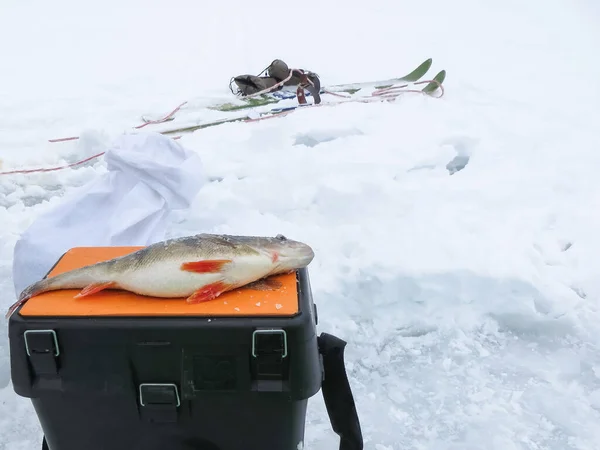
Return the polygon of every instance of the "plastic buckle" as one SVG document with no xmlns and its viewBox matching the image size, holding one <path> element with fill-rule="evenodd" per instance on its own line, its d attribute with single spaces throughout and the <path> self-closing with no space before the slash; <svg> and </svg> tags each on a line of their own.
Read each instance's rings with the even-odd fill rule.
<svg viewBox="0 0 600 450">
<path fill-rule="evenodd" d="M 34 371 L 39 374 L 52 374 L 54 375 L 58 373 L 58 368 L 57 359 L 60 354 L 60 351 L 56 331 L 49 329 L 47 330 L 26 330 L 24 333 L 24 338 L 26 353 L 30 361 Z"/>
<path fill-rule="evenodd" d="M 256 342 L 257 340 L 257 336 L 262 335 L 267 335 L 282 334 L 282 346 L 283 352 L 281 356 L 282 359 L 286 358 L 288 353 L 287 340 L 287 335 L 284 329 L 258 329 L 253 332 L 252 339 L 252 356 L 256 358 L 258 357 L 257 350 L 257 346 Z"/>
<path fill-rule="evenodd" d="M 144 401 L 144 392 L 146 392 L 147 396 L 152 398 L 156 401 L 150 401 L 149 404 L 154 405 L 173 405 L 178 408 L 181 404 L 177 386 L 171 383 L 143 383 L 139 385 L 139 393 L 140 405 L 144 407 L 148 405 Z M 168 389 L 164 388 L 172 388 L 174 392 L 174 396 L 170 394 Z M 161 400 L 167 400 L 169 396 L 175 401 L 158 401 Z"/>
<path fill-rule="evenodd" d="M 139 400 L 142 407 L 140 413 L 145 420 L 155 423 L 172 423 L 177 422 L 178 415 L 176 410 L 180 407 L 181 403 L 177 385 L 169 383 L 143 383 L 139 385 Z"/>
<path fill-rule="evenodd" d="M 43 333 L 49 334 L 53 337 L 54 347 L 54 356 L 58 357 L 60 353 L 56 331 L 50 329 L 48 330 L 26 330 L 24 333 L 24 337 L 26 352 L 28 356 L 32 356 L 31 352 L 31 348 L 29 342 L 27 338 L 28 334 L 45 334 Z M 33 350 L 37 353 L 48 353 L 50 349 L 46 350 L 45 349 L 41 351 L 37 350 Z M 41 343 L 42 341 L 37 342 Z"/>
<path fill-rule="evenodd" d="M 258 329 L 253 332 L 252 339 L 252 374 L 256 390 L 260 391 L 281 392 L 285 389 L 284 382 L 287 378 L 289 369 L 288 356 L 288 350 L 287 335 L 284 329 Z"/>
</svg>

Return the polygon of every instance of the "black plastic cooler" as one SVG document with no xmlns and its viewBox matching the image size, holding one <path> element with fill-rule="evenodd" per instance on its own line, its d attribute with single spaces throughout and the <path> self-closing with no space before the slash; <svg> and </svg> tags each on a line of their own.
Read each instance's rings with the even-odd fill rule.
<svg viewBox="0 0 600 450">
<path fill-rule="evenodd" d="M 182 299 L 170 300 L 145 298 L 121 291 L 104 291 L 87 298 L 73 299 L 77 291 L 68 290 L 42 294 L 31 299 L 10 318 L 9 328 L 13 385 L 17 394 L 31 399 L 44 433 L 44 446 L 50 450 L 294 450 L 303 448 L 307 400 L 322 388 L 334 429 L 342 438 L 342 449 L 362 449 L 362 440 L 352 397 L 343 368 L 343 341 L 328 335 L 316 336 L 317 314 L 312 298 L 308 274 L 306 269 L 278 277 L 284 287 L 276 291 L 240 290 L 224 294 L 215 301 L 191 306 Z M 66 253 L 49 275 L 132 251 L 137 248 L 78 248 Z"/>
</svg>

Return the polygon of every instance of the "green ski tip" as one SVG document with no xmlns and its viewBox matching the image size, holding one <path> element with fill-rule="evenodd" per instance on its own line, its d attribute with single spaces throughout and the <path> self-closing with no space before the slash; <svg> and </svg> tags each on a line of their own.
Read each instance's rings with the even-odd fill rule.
<svg viewBox="0 0 600 450">
<path fill-rule="evenodd" d="M 425 75 L 430 68 L 432 64 L 432 57 L 426 60 L 414 70 L 410 73 L 400 78 L 400 81 L 405 81 L 412 82 L 417 81 Z"/>
<path fill-rule="evenodd" d="M 422 92 L 429 94 L 434 92 L 444 81 L 446 76 L 446 72 L 447 71 L 443 70 L 439 72 L 438 72 L 431 82 L 428 83 L 422 90 Z"/>
<path fill-rule="evenodd" d="M 427 72 L 430 68 L 432 64 L 432 57 L 423 62 L 415 69 L 407 75 L 391 80 L 395 83 L 400 82 L 415 82 L 422 78 Z M 387 84 L 385 85 L 376 85 L 374 89 L 381 89 L 388 88 L 393 86 L 393 84 Z"/>
</svg>

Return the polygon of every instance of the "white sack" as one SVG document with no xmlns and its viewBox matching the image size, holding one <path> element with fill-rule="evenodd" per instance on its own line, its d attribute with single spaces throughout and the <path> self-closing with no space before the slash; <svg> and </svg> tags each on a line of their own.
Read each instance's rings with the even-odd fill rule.
<svg viewBox="0 0 600 450">
<path fill-rule="evenodd" d="M 43 278 L 61 256 L 72 247 L 87 246 L 145 246 L 165 239 L 168 214 L 173 210 L 188 208 L 205 181 L 202 164 L 198 155 L 185 149 L 172 139 L 157 133 L 142 133 L 121 136 L 104 155 L 108 169 L 107 173 L 65 197 L 60 204 L 39 217 L 21 236 L 14 249 L 13 272 L 14 287 L 17 295 L 30 284 Z"/>
</svg>

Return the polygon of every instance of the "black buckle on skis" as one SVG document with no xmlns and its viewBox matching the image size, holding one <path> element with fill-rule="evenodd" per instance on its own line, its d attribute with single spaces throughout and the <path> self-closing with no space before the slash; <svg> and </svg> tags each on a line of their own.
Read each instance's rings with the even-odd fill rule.
<svg viewBox="0 0 600 450">
<path fill-rule="evenodd" d="M 263 391 L 283 391 L 283 382 L 286 377 L 288 366 L 288 350 L 287 335 L 284 329 L 258 329 L 253 332 L 252 339 L 252 370 L 256 390 Z"/>
<path fill-rule="evenodd" d="M 51 330 L 25 330 L 24 335 L 25 349 L 34 370 L 37 374 L 50 374 L 54 375 L 58 373 L 58 364 L 57 359 L 60 354 L 60 350 L 56 332 Z"/>
<path fill-rule="evenodd" d="M 141 407 L 142 416 L 147 420 L 151 422 L 177 422 L 177 409 L 181 404 L 181 402 L 177 386 L 171 383 L 143 383 L 139 385 L 139 400 Z"/>
</svg>

